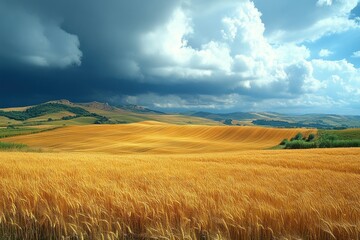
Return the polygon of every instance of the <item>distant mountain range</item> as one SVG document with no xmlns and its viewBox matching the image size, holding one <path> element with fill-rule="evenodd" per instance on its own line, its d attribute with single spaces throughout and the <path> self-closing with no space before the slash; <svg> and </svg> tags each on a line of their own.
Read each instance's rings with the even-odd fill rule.
<svg viewBox="0 0 360 240">
<path fill-rule="evenodd" d="M 360 127 L 360 116 L 341 115 L 327 114 L 310 114 L 298 115 L 282 114 L 271 112 L 236 112 L 232 113 L 218 114 L 207 112 L 191 112 L 186 115 L 210 119 L 212 120 L 221 122 L 227 125 L 254 125 L 278 127 L 304 127 L 308 128 L 331 129 L 356 128 Z"/>
<path fill-rule="evenodd" d="M 83 103 L 73 103 L 67 100 L 56 100 L 37 105 L 32 106 L 0 109 L 0 127 L 5 127 L 10 125 L 19 126 L 48 125 L 73 125 L 96 124 L 120 124 L 144 121 L 156 121 L 175 124 L 221 125 L 248 126 L 253 125 L 290 128 L 297 127 L 328 129 L 360 128 L 360 116 L 349 116 L 329 114 L 312 114 L 298 115 L 282 114 L 271 112 L 238 112 L 221 114 L 217 113 L 203 112 L 191 112 L 179 114 L 170 114 L 150 109 L 136 105 L 125 105 L 113 106 L 106 103 L 97 102 Z"/>
</svg>

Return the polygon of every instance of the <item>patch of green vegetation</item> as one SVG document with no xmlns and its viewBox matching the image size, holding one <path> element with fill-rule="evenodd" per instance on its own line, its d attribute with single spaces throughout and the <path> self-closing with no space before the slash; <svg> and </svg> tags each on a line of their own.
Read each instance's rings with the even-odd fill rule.
<svg viewBox="0 0 360 240">
<path fill-rule="evenodd" d="M 356 147 L 360 147 L 360 140 L 334 140 L 330 141 L 325 141 L 319 142 L 318 148 L 339 148 Z"/>
<path fill-rule="evenodd" d="M 0 116 L 0 127 L 5 127 L 9 125 L 20 124 L 21 122 L 11 119 L 10 119 L 6 117 Z"/>
<path fill-rule="evenodd" d="M 285 149 L 302 149 L 317 148 L 317 146 L 316 142 L 309 142 L 302 140 L 292 140 L 294 141 L 289 141 L 285 143 Z"/>
<path fill-rule="evenodd" d="M 28 119 L 38 117 L 46 114 L 55 113 L 63 111 L 67 111 L 80 116 L 86 116 L 91 114 L 91 113 L 82 108 L 78 107 L 74 107 L 62 104 L 54 103 L 44 103 L 46 104 L 42 104 L 32 107 L 29 108 L 24 111 L 11 111 L 7 112 L 3 111 L 0 111 L 0 116 L 3 116 L 12 119 L 20 121 L 24 121 Z"/>
<path fill-rule="evenodd" d="M 320 130 L 319 133 L 320 135 L 327 134 L 334 135 L 336 136 L 338 140 L 349 140 L 360 139 L 360 129 L 358 128 L 354 128 L 356 129 L 337 130 Z"/>
<path fill-rule="evenodd" d="M 224 119 L 224 124 L 227 125 L 233 125 L 232 122 L 234 120 L 230 119 L 226 119 L 225 121 Z"/>
<path fill-rule="evenodd" d="M 22 121 L 27 121 L 22 124 L 27 126 L 44 124 L 49 125 L 68 125 L 93 124 L 95 123 L 100 124 L 104 124 L 113 123 L 105 116 L 100 115 L 96 113 L 92 113 L 80 107 L 69 106 L 64 104 L 56 103 L 45 103 L 29 108 L 24 111 L 0 111 L 0 116 L 15 120 Z M 64 111 L 75 115 L 71 116 L 64 116 L 60 119 L 54 119 L 51 114 L 55 114 L 64 113 Z"/>
<path fill-rule="evenodd" d="M 29 120 L 24 121 L 24 123 L 32 123 L 41 122 L 45 122 L 53 120 L 59 120 L 63 118 L 63 117 L 70 116 L 74 116 L 74 114 L 66 111 L 60 111 L 62 112 L 46 114 L 38 117 L 27 119 Z"/>
<path fill-rule="evenodd" d="M 356 134 L 352 136 L 351 131 L 348 131 L 351 135 L 343 134 L 345 130 L 339 130 L 337 131 L 323 131 L 319 133 L 319 139 L 317 140 L 319 149 L 320 148 L 327 148 L 348 147 L 360 147 L 360 138 L 356 139 L 358 136 Z"/>
<path fill-rule="evenodd" d="M 9 127 L 4 128 L 0 128 L 0 139 L 14 136 L 22 135 L 33 134 L 48 131 L 56 129 L 62 126 L 55 126 L 43 128 L 39 128 L 22 126 L 20 127 L 12 125 L 7 126 Z"/>
<path fill-rule="evenodd" d="M 28 146 L 24 144 L 15 143 L 1 142 L 0 143 L 0 151 L 3 150 L 3 151 L 16 150 L 24 150 L 28 149 Z"/>
<path fill-rule="evenodd" d="M 65 120 L 55 120 L 48 122 L 43 123 L 46 125 L 59 126 L 63 126 L 78 125 L 82 125 L 93 124 L 99 119 L 95 117 L 75 117 L 77 118 L 72 118 Z"/>
<path fill-rule="evenodd" d="M 6 128 L 0 128 L 0 138 L 4 138 L 14 136 L 28 134 L 38 133 L 43 131 L 46 129 L 41 129 L 25 127 L 26 128 L 20 127 L 15 127 L 10 125 Z"/>
<path fill-rule="evenodd" d="M 312 135 L 310 134 L 307 139 L 303 138 L 301 134 L 299 133 L 289 141 L 285 139 L 279 144 L 286 149 L 298 149 L 321 148 L 339 148 L 356 147 L 360 147 L 360 139 L 357 131 L 345 130 L 324 130 L 319 132 L 318 136 Z"/>
</svg>

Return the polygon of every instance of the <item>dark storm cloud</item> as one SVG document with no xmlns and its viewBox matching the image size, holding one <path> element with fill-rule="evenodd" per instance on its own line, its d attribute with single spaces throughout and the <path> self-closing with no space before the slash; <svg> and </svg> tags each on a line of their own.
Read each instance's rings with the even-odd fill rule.
<svg viewBox="0 0 360 240">
<path fill-rule="evenodd" d="M 138 35 L 166 20 L 177 2 L 173 1 L 156 0 L 149 4 L 145 4 L 141 1 L 118 1 L 112 0 L 103 2 L 95 1 L 48 1 L 36 0 L 30 1 L 0 0 L 0 68 L 2 99 L 0 105 L 4 106 L 26 102 L 33 97 L 33 102 L 60 97 L 68 97 L 75 100 L 91 100 L 95 91 L 97 95 L 111 90 L 117 94 L 135 94 L 145 91 L 150 88 L 149 84 L 140 84 L 131 80 L 132 76 L 128 72 L 132 62 L 132 57 L 137 55 Z"/>
<path fill-rule="evenodd" d="M 4 0 L 0 2 L 2 12 L 0 27 L 1 41 L 1 73 L 0 71 L 2 96 L 1 106 L 34 103 L 57 98 L 69 98 L 75 101 L 89 101 L 95 97 L 105 99 L 109 95 L 134 95 L 152 92 L 159 94 L 217 94 L 219 90 L 218 83 L 214 82 L 209 83 L 180 81 L 177 76 L 165 78 L 148 76 L 144 80 L 137 81 L 144 76 L 138 76 L 136 72 L 139 67 L 146 69 L 148 64 L 162 65 L 168 60 L 141 58 L 139 51 L 140 45 L 139 38 L 146 32 L 155 29 L 160 25 L 169 20 L 175 8 L 180 6 L 179 1 L 168 1 L 160 0 L 145 4 L 141 1 L 117 1 L 113 0 L 104 2 L 92 1 L 46 1 L 38 0 L 28 1 Z M 222 93 L 232 92 L 223 85 Z"/>
<path fill-rule="evenodd" d="M 19 69 L 19 64 L 15 62 L 8 62 L 0 65 L 0 80 L 1 98 L 0 107 L 25 105 L 28 104 L 35 104 L 50 100 L 66 98 L 76 102 L 83 102 L 95 100 L 102 101 L 109 101 L 109 96 L 133 95 L 146 94 L 150 92 L 155 92 L 160 95 L 173 94 L 218 94 L 218 85 L 214 83 L 212 84 L 194 83 L 190 89 L 188 84 L 180 82 L 167 84 L 156 84 L 134 81 L 131 79 L 112 78 L 104 75 L 100 72 L 80 67 L 72 67 L 65 70 L 53 68 L 47 69 L 32 66 L 24 65 Z M 228 89 L 227 93 L 232 92 Z"/>
</svg>

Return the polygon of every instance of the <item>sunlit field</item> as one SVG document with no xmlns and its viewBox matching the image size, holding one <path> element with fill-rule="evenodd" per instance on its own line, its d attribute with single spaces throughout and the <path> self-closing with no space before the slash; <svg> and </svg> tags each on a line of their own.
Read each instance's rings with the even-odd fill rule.
<svg viewBox="0 0 360 240">
<path fill-rule="evenodd" d="M 316 130 L 298 129 L 283 129 L 259 127 L 238 127 L 218 126 L 174 125 L 149 121 L 139 123 L 119 125 L 97 125 L 75 126 L 57 129 L 53 131 L 49 131 L 34 135 L 27 135 L 10 138 L 3 141 L 8 141 L 27 144 L 32 147 L 39 147 L 57 151 L 72 151 L 118 153 L 198 153 L 221 152 L 237 151 L 255 149 L 264 149 L 272 147 L 279 144 L 285 138 L 292 138 L 298 131 L 306 135 L 316 132 Z"/>
<path fill-rule="evenodd" d="M 38 153 L 14 152 L 0 152 L 0 239 L 222 239 L 360 239 L 360 149 L 265 150 L 260 150 L 276 145 L 284 138 L 294 136 L 299 130 L 255 128 L 183 126 L 149 123 L 115 126 L 89 126 L 64 128 L 32 135 L 14 137 L 4 140 L 24 143 L 32 147 L 43 147 L 51 151 Z M 314 130 L 302 130 L 306 135 Z"/>
</svg>

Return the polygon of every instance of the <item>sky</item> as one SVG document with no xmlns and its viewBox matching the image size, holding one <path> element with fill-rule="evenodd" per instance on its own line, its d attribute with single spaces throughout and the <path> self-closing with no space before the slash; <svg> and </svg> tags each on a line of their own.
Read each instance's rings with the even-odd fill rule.
<svg viewBox="0 0 360 240">
<path fill-rule="evenodd" d="M 135 104 L 164 111 L 207 111 L 211 112 L 266 111 L 303 114 L 308 113 L 328 113 L 360 115 L 360 0 L 304 0 L 300 1 L 278 0 L 149 0 L 108 0 L 104 1 L 88 0 L 0 0 L 0 107 L 29 105 L 57 99 L 68 99 L 75 102 L 99 101 L 114 104 Z"/>
</svg>

